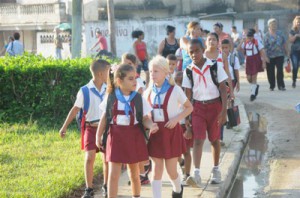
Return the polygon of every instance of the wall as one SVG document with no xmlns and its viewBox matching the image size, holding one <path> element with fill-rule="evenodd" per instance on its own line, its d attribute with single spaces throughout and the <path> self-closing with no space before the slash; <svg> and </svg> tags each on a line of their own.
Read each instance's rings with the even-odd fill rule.
<svg viewBox="0 0 300 198">
<path fill-rule="evenodd" d="M 31 4 L 49 4 L 61 2 L 58 0 L 17 0 L 17 3 L 22 4 L 28 4 L 26 5 Z"/>
<path fill-rule="evenodd" d="M 149 20 L 145 21 L 141 20 L 120 20 L 116 21 L 116 30 L 117 56 L 120 57 L 123 53 L 128 52 L 133 52 L 132 45 L 134 41 L 131 37 L 131 34 L 133 30 L 139 29 L 145 32 L 145 41 L 147 44 L 147 50 L 150 55 L 155 55 L 159 44 L 166 36 L 165 26 L 172 25 L 176 27 L 176 37 L 179 38 L 185 34 L 186 30 L 186 26 L 189 22 L 193 20 L 197 20 L 196 18 L 182 17 L 180 18 L 178 17 L 167 20 Z M 97 41 L 95 34 L 96 30 L 100 30 L 106 38 L 109 46 L 109 39 L 107 21 L 102 21 L 100 22 L 95 22 L 85 23 L 85 27 L 83 48 L 90 49 Z M 223 23 L 225 32 L 231 33 L 232 20 L 201 20 L 201 23 L 204 29 L 213 30 L 213 24 L 218 21 Z M 242 27 L 243 22 L 241 20 L 237 20 L 234 24 L 236 25 L 239 31 L 242 31 L 243 25 Z M 85 56 L 98 53 L 95 51 L 83 50 L 82 56 Z"/>
</svg>

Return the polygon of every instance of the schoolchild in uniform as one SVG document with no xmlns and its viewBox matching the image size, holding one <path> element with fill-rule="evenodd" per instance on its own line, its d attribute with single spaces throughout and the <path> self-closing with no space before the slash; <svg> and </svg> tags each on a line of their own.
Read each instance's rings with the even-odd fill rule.
<svg viewBox="0 0 300 198">
<path fill-rule="evenodd" d="M 263 72 L 266 67 L 266 62 L 270 63 L 269 62 L 269 60 L 265 53 L 263 44 L 258 40 L 254 38 L 255 30 L 253 29 L 249 29 L 246 36 L 248 36 L 238 45 L 238 50 L 244 51 L 246 58 L 246 73 L 248 82 L 251 84 L 251 90 L 250 101 L 254 101 L 256 98 L 258 94 L 259 90 L 259 86 L 257 83 L 257 78 L 258 72 Z"/>
<path fill-rule="evenodd" d="M 200 187 L 201 183 L 200 170 L 200 165 L 204 141 L 205 141 L 207 132 L 209 141 L 211 142 L 214 165 L 211 175 L 210 183 L 216 184 L 221 182 L 221 174 L 219 170 L 220 144 L 220 126 L 226 122 L 227 95 L 225 83 L 228 77 L 222 66 L 217 65 L 217 75 L 218 87 L 213 81 L 210 68 L 214 63 L 209 59 L 203 58 L 204 48 L 199 40 L 192 39 L 189 44 L 189 53 L 192 59 L 191 70 L 193 80 L 190 79 L 187 73 L 188 69 L 184 72 L 182 87 L 186 89 L 186 94 L 189 99 L 193 99 L 194 110 L 192 114 L 192 129 L 190 123 L 190 118 L 186 118 L 187 136 L 191 136 L 193 132 L 194 143 L 193 147 L 194 165 L 195 167 L 193 176 L 188 177 L 187 184 L 196 187 Z"/>
<path fill-rule="evenodd" d="M 93 186 L 93 169 L 96 153 L 100 151 L 96 145 L 96 131 L 101 113 L 99 106 L 103 99 L 105 94 L 106 88 L 106 81 L 108 72 L 110 65 L 106 60 L 94 60 L 90 66 L 90 70 L 93 77 L 87 85 L 81 88 L 77 94 L 77 97 L 74 105 L 70 111 L 60 131 L 60 135 L 62 138 L 65 137 L 68 126 L 76 116 L 79 111 L 84 108 L 84 104 L 89 104 L 88 111 L 83 114 L 84 118 L 81 125 L 82 134 L 81 138 L 82 144 L 82 148 L 85 152 L 85 156 L 84 169 L 86 185 L 85 194 L 84 192 L 83 198 L 89 198 L 94 195 Z M 103 164 L 104 184 L 102 189 L 104 197 L 106 194 L 106 189 L 108 170 L 108 166 L 105 160 L 105 156 L 103 154 Z M 86 92 L 89 96 L 89 101 L 84 101 L 84 89 L 88 91 Z"/>
<path fill-rule="evenodd" d="M 171 75 L 173 78 L 174 80 L 176 73 L 177 61 L 177 57 L 175 55 L 171 54 L 169 54 L 166 58 L 168 62 L 169 66 L 170 73 L 168 74 Z"/>
<path fill-rule="evenodd" d="M 186 146 L 183 137 L 182 129 L 179 123 L 180 121 L 191 113 L 193 109 L 191 104 L 185 95 L 182 89 L 174 83 L 174 80 L 171 75 L 168 80 L 166 79 L 170 72 L 167 60 L 159 54 L 150 61 L 149 66 L 151 81 L 150 85 L 144 95 L 152 106 L 153 108 L 152 118 L 154 122 L 158 124 L 159 128 L 158 132 L 150 135 L 148 145 L 148 151 L 153 163 L 153 167 L 152 190 L 154 198 L 162 198 L 162 176 L 164 167 L 164 163 L 173 187 L 172 197 L 182 197 L 183 191 L 180 177 L 177 171 L 177 160 L 186 150 Z M 179 110 L 180 105 L 184 105 L 184 111 Z"/>
<path fill-rule="evenodd" d="M 207 48 L 204 53 L 204 57 L 209 59 L 213 61 L 217 61 L 218 65 L 222 66 L 224 69 L 228 77 L 227 81 L 228 83 L 229 88 L 228 90 L 228 94 L 230 94 L 230 98 L 234 99 L 234 94 L 233 90 L 231 77 L 228 65 L 227 57 L 221 50 L 221 46 L 218 46 L 219 41 L 219 37 L 217 33 L 213 32 L 207 34 L 207 38 L 206 42 Z"/>
<path fill-rule="evenodd" d="M 117 197 L 118 191 L 118 183 L 121 172 L 121 168 L 122 164 L 128 164 L 129 173 L 131 182 L 132 194 L 133 197 L 140 197 L 141 186 L 139 174 L 139 163 L 148 159 L 148 153 L 143 131 L 140 124 L 143 124 L 143 126 L 150 129 L 150 134 L 157 132 L 158 128 L 157 124 L 152 122 L 152 121 L 148 115 L 152 109 L 145 99 L 142 98 L 140 94 L 136 92 L 136 72 L 134 67 L 124 64 L 112 69 L 109 75 L 108 86 L 107 90 L 108 95 L 101 104 L 99 108 L 103 111 L 97 131 L 96 138 L 96 143 L 99 148 L 103 146 L 101 139 L 105 131 L 106 124 L 108 124 L 109 129 L 106 144 L 106 159 L 109 164 L 108 187 L 108 197 Z M 136 116 L 137 108 L 142 109 L 143 123 L 136 121 L 141 118 Z M 136 97 L 140 97 L 140 106 L 135 106 L 135 101 Z M 112 103 L 112 107 L 108 106 L 111 101 L 107 100 L 113 95 L 115 99 Z M 111 115 L 111 122 L 107 123 L 107 115 Z"/>
<path fill-rule="evenodd" d="M 122 55 L 122 64 L 127 64 L 132 66 L 137 69 L 138 69 L 137 59 L 135 55 L 134 54 L 126 53 Z M 138 93 L 142 94 L 145 88 L 145 83 L 141 78 L 139 74 L 137 72 L 136 79 L 137 83 L 136 90 Z"/>
<path fill-rule="evenodd" d="M 182 155 L 184 155 L 184 159 L 183 162 L 185 163 L 182 163 L 182 161 L 180 161 L 180 166 L 183 167 L 184 167 L 182 182 L 183 185 L 186 185 L 186 179 L 190 176 L 191 164 L 192 160 L 190 150 L 193 146 L 193 138 L 188 136 L 186 129 L 185 123 L 185 119 L 182 119 L 180 122 L 181 127 L 182 127 L 184 139 L 185 139 L 186 147 L 186 152 Z M 182 71 L 178 71 L 180 72 L 176 72 L 175 79 L 175 83 L 180 87 L 182 87 L 183 73 Z M 179 107 L 183 110 L 183 106 Z M 181 156 L 180 159 L 181 160 Z"/>
<path fill-rule="evenodd" d="M 140 173 L 140 177 L 141 183 L 142 185 L 149 184 L 150 182 L 148 175 L 151 170 L 151 162 L 152 161 L 148 160 L 147 161 L 139 163 Z M 136 56 L 132 54 L 128 53 L 126 53 L 122 55 L 122 64 L 127 64 L 132 66 L 136 68 L 138 67 L 137 62 Z M 137 84 L 136 88 L 136 92 L 143 94 L 143 92 L 145 88 L 145 82 L 141 79 L 139 75 L 137 74 L 136 78 Z"/>
</svg>

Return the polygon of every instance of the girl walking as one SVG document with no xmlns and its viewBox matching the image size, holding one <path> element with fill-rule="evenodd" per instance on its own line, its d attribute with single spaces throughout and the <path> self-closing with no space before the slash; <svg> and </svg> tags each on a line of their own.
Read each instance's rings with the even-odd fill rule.
<svg viewBox="0 0 300 198">
<path fill-rule="evenodd" d="M 149 66 L 150 64 L 151 83 L 145 94 L 146 97 L 153 108 L 152 118 L 154 122 L 158 124 L 159 129 L 157 133 L 152 133 L 149 138 L 148 147 L 149 154 L 153 162 L 153 167 L 152 190 L 154 198 L 161 198 L 162 188 L 162 176 L 164 167 L 164 163 L 173 187 L 172 198 L 182 198 L 183 190 L 180 177 L 177 171 L 177 160 L 186 150 L 186 146 L 183 137 L 182 129 L 179 123 L 182 119 L 186 117 L 191 113 L 193 109 L 192 105 L 185 95 L 183 91 L 179 86 L 175 85 L 174 80 L 172 76 L 169 77 L 169 80 L 165 79 L 169 76 L 169 66 L 167 61 L 163 56 L 158 55 L 151 60 Z M 184 111 L 179 110 L 180 105 L 184 105 Z"/>
<path fill-rule="evenodd" d="M 103 113 L 97 130 L 96 141 L 98 148 L 103 147 L 103 142 L 101 138 L 104 132 L 108 129 L 108 135 L 106 145 L 106 159 L 109 163 L 108 186 L 108 197 L 113 198 L 117 197 L 118 191 L 118 183 L 121 172 L 121 168 L 122 164 L 128 164 L 129 173 L 130 177 L 133 197 L 140 197 L 141 186 L 139 174 L 139 162 L 144 161 L 148 159 L 148 153 L 142 127 L 150 128 L 150 134 L 155 133 L 158 129 L 158 127 L 148 116 L 152 109 L 145 99 L 142 98 L 141 95 L 136 92 L 136 75 L 135 68 L 129 65 L 123 65 L 112 69 L 109 75 L 107 92 L 108 90 L 108 96 L 99 107 Z M 141 117 L 137 116 L 138 112 L 141 112 Z M 139 119 L 143 117 L 141 121 Z"/>
</svg>

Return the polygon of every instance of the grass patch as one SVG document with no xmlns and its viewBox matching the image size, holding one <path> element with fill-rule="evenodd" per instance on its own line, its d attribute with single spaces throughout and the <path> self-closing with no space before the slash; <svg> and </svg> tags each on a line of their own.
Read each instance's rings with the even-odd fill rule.
<svg viewBox="0 0 300 198">
<path fill-rule="evenodd" d="M 83 170 L 84 152 L 80 150 L 80 134 L 75 128 L 68 131 L 65 139 L 61 139 L 58 132 L 59 128 L 41 128 L 36 124 L 16 124 L 12 125 L 6 124 L 0 124 L 0 197 L 12 197 L 16 198 L 21 197 L 47 197 L 51 198 L 56 197 L 67 197 L 74 189 L 78 188 L 84 184 L 84 174 Z M 95 174 L 99 174 L 102 169 L 102 164 L 97 154 L 97 160 L 95 164 Z"/>
</svg>

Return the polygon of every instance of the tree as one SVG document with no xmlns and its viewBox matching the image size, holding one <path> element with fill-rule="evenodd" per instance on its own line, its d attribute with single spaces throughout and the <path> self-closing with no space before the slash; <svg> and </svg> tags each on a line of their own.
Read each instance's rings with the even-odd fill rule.
<svg viewBox="0 0 300 198">
<path fill-rule="evenodd" d="M 114 4 L 113 0 L 107 0 L 107 8 L 108 20 L 108 24 L 110 39 L 111 52 L 115 55 L 116 55 L 116 40 L 115 27 L 115 23 L 114 8 Z"/>
<path fill-rule="evenodd" d="M 82 32 L 82 0 L 72 0 L 72 42 L 71 48 L 72 54 L 72 58 L 82 57 L 81 56 L 81 50 Z"/>
</svg>

